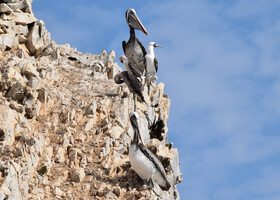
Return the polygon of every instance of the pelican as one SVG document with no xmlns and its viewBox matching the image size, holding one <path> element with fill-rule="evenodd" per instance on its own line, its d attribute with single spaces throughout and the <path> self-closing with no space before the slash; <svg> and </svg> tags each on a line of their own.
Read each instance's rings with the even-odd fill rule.
<svg viewBox="0 0 280 200">
<path fill-rule="evenodd" d="M 140 30 L 145 34 L 148 35 L 148 33 L 138 17 L 135 10 L 131 8 L 126 11 L 126 21 L 129 27 L 130 31 L 130 37 L 128 41 L 128 42 L 123 41 L 122 44 L 123 50 L 130 63 L 134 75 L 141 78 L 141 74 L 143 74 L 146 69 L 146 61 L 145 56 L 147 52 L 142 44 L 139 40 L 135 35 L 135 29 Z"/>
<path fill-rule="evenodd" d="M 133 139 L 129 148 L 129 159 L 132 167 L 137 174 L 143 179 L 145 183 L 150 183 L 153 187 L 153 181 L 154 181 L 161 186 L 160 187 L 164 190 L 168 190 L 171 186 L 167 179 L 165 171 L 163 166 L 159 159 L 147 148 L 140 143 L 139 142 L 141 139 L 138 122 L 138 115 L 136 112 L 132 112 L 131 114 L 130 112 L 130 118 L 131 124 L 134 130 L 134 135 Z"/>
<path fill-rule="evenodd" d="M 127 85 L 131 93 L 133 93 L 134 105 L 134 111 L 136 111 L 136 98 L 135 94 L 137 94 L 141 99 L 144 103 L 146 103 L 144 97 L 142 93 L 143 87 L 141 83 L 131 72 L 127 71 L 123 71 L 115 75 L 114 79 L 115 83 L 119 84 L 124 83 Z"/>
</svg>

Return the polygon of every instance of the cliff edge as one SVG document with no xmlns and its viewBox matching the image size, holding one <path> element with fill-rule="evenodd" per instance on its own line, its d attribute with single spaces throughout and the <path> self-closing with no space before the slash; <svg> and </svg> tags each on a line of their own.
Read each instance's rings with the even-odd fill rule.
<svg viewBox="0 0 280 200">
<path fill-rule="evenodd" d="M 158 83 L 148 94 L 146 86 L 143 93 L 148 104 L 137 103 L 141 135 L 144 143 L 148 147 L 158 156 L 166 170 L 168 178 L 172 186 L 169 191 L 163 191 L 156 183 L 153 189 L 148 189 L 141 184 L 141 180 L 131 167 L 128 158 L 128 148 L 133 136 L 133 131 L 129 121 L 129 114 L 133 109 L 133 101 L 128 89 L 124 84 L 116 85 L 113 80 L 114 75 L 123 70 L 114 62 L 115 58 L 114 50 L 107 54 L 104 50 L 98 55 L 84 54 L 67 45 L 57 45 L 50 37 L 50 33 L 46 30 L 44 22 L 35 18 L 31 6 L 32 0 L 0 0 L 0 132 L 0 200 L 45 199 L 180 199 L 176 186 L 182 179 L 179 166 L 178 150 L 173 148 L 171 143 L 167 143 L 167 123 L 169 115 L 170 99 L 164 93 L 164 83 Z"/>
</svg>

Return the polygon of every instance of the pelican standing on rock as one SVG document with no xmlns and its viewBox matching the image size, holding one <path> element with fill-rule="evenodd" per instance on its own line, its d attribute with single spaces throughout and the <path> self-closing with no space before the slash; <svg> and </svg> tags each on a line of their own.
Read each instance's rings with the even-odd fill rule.
<svg viewBox="0 0 280 200">
<path fill-rule="evenodd" d="M 128 42 L 123 41 L 122 44 L 123 50 L 125 54 L 128 59 L 132 69 L 133 74 L 138 77 L 142 77 L 140 76 L 145 72 L 146 68 L 146 61 L 145 56 L 147 52 L 146 51 L 144 47 L 135 34 L 135 29 L 140 30 L 145 34 L 148 35 L 148 33 L 138 17 L 135 10 L 131 8 L 126 11 L 126 21 L 129 27 L 130 31 L 130 37 L 128 41 Z"/>
<path fill-rule="evenodd" d="M 131 72 L 127 71 L 123 71 L 115 75 L 114 79 L 115 83 L 119 84 L 124 83 L 127 85 L 131 93 L 133 93 L 134 107 L 134 111 L 136 111 L 136 98 L 135 94 L 137 94 L 141 99 L 144 103 L 146 103 L 144 97 L 142 93 L 143 87 L 141 83 Z"/>
<path fill-rule="evenodd" d="M 167 179 L 165 171 L 163 166 L 159 159 L 147 148 L 140 143 L 139 142 L 141 139 L 138 122 L 138 115 L 136 112 L 132 112 L 131 114 L 130 112 L 130 118 L 131 124 L 134 130 L 134 135 L 133 139 L 129 148 L 129 158 L 131 165 L 134 170 L 143 180 L 145 184 L 151 184 L 153 187 L 153 181 L 154 181 L 161 186 L 160 187 L 164 190 L 168 190 L 171 186 Z"/>
</svg>

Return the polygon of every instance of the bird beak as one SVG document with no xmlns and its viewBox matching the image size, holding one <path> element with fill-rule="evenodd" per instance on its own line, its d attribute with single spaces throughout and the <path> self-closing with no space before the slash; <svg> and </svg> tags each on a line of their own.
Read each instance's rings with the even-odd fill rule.
<svg viewBox="0 0 280 200">
<path fill-rule="evenodd" d="M 134 28 L 134 29 L 141 30 L 144 34 L 148 35 L 148 32 L 147 31 L 140 20 L 136 14 L 137 13 L 132 12 L 134 13 L 131 12 L 128 17 L 128 25 Z"/>
<path fill-rule="evenodd" d="M 155 43 L 154 47 L 158 47 L 163 48 L 163 46 L 156 44 Z"/>
<path fill-rule="evenodd" d="M 142 144 L 144 144 L 140 133 L 139 136 L 139 137 Z"/>
</svg>

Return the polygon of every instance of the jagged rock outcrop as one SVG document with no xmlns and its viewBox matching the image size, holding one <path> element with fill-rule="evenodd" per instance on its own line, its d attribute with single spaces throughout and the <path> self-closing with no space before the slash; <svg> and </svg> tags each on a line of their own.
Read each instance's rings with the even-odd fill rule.
<svg viewBox="0 0 280 200">
<path fill-rule="evenodd" d="M 141 180 L 131 168 L 128 158 L 128 148 L 133 136 L 133 132 L 129 120 L 129 112 L 132 111 L 133 102 L 128 89 L 125 85 L 116 85 L 112 79 L 122 69 L 114 62 L 115 58 L 114 50 L 108 54 L 103 50 L 99 55 L 83 54 L 68 45 L 58 45 L 52 41 L 43 21 L 35 19 L 31 7 L 31 0 L 1 0 L 0 5 L 0 150 L 0 200 L 25 199 L 171 199 L 180 199 L 176 186 L 182 180 L 177 149 L 172 148 L 172 144 L 167 144 L 167 123 L 169 115 L 170 100 L 164 93 L 164 85 L 161 83 L 152 88 L 149 95 L 146 87 L 144 93 L 147 104 L 138 103 L 140 129 L 143 141 L 159 157 L 167 171 L 168 179 L 172 185 L 170 191 L 162 191 L 157 184 L 153 189 L 147 189 L 141 185 Z"/>
</svg>

